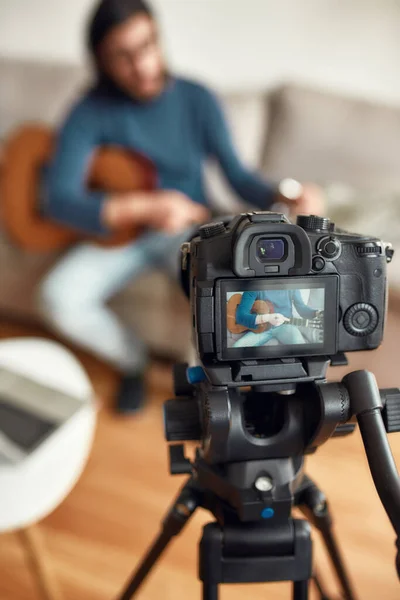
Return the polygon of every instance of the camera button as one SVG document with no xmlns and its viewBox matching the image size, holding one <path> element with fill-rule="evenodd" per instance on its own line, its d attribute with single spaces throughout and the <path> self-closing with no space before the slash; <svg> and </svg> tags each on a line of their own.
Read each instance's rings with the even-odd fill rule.
<svg viewBox="0 0 400 600">
<path fill-rule="evenodd" d="M 325 261 L 322 257 L 318 256 L 315 256 L 313 259 L 312 264 L 312 268 L 315 272 L 319 272 L 323 270 L 325 267 Z"/>
<path fill-rule="evenodd" d="M 271 265 L 269 266 L 265 266 L 265 268 L 264 270 L 266 274 L 275 273 L 279 273 L 280 269 L 278 265 Z"/>
<path fill-rule="evenodd" d="M 335 254 L 337 251 L 337 247 L 334 241 L 328 241 L 325 246 L 325 250 L 326 254 L 330 256 Z"/>
<path fill-rule="evenodd" d="M 334 237 L 331 236 L 320 239 L 317 246 L 317 251 L 327 260 L 331 260 L 331 261 L 336 259 L 340 256 L 341 252 L 341 244 L 339 240 Z"/>
<path fill-rule="evenodd" d="M 379 320 L 377 311 L 372 305 L 365 303 L 359 303 L 352 306 L 346 311 L 343 322 L 346 330 L 350 335 L 357 336 L 365 336 L 369 335 L 375 331 Z"/>
</svg>

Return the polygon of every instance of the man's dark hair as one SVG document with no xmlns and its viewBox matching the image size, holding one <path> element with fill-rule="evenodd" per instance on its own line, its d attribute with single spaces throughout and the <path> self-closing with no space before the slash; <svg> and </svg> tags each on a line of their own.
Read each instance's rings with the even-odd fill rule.
<svg viewBox="0 0 400 600">
<path fill-rule="evenodd" d="M 93 58 L 97 69 L 97 88 L 110 92 L 117 91 L 115 85 L 103 71 L 99 59 L 99 46 L 111 30 L 138 14 L 146 14 L 151 18 L 155 18 L 153 12 L 146 0 L 101 0 L 94 9 L 88 23 L 87 34 L 87 47 Z"/>
</svg>

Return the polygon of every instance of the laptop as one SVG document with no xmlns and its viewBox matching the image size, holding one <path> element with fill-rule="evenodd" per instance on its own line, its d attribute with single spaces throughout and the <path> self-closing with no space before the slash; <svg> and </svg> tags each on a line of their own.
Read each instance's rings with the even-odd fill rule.
<svg viewBox="0 0 400 600">
<path fill-rule="evenodd" d="M 0 465 L 19 463 L 32 453 L 60 427 L 84 407 L 88 403 L 88 398 L 79 398 L 46 385 L 6 368 L 0 367 Z"/>
</svg>

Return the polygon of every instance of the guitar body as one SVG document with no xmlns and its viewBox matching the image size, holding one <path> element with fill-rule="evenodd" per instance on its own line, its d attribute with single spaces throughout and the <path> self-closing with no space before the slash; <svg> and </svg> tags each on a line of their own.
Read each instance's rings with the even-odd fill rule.
<svg viewBox="0 0 400 600">
<path fill-rule="evenodd" d="M 230 298 L 227 304 L 227 327 L 230 333 L 235 334 L 241 334 L 251 330 L 255 333 L 262 333 L 270 328 L 270 324 L 267 323 L 261 324 L 255 329 L 249 329 L 236 323 L 236 318 L 237 310 L 242 298 L 242 294 L 237 293 Z M 257 300 L 253 304 L 251 312 L 258 315 L 261 314 L 270 314 L 274 312 L 273 304 L 267 301 Z"/>
<path fill-rule="evenodd" d="M 42 125 L 30 125 L 22 128 L 11 136 L 5 146 L 0 185 L 1 217 L 8 235 L 22 248 L 37 251 L 60 250 L 76 242 L 89 239 L 102 245 L 115 246 L 128 243 L 141 233 L 137 228 L 132 227 L 111 235 L 107 238 L 89 238 L 67 227 L 53 222 L 42 214 L 39 204 L 40 197 L 39 193 L 43 167 L 50 162 L 54 149 L 55 135 L 50 129 Z M 94 157 L 89 171 L 87 184 L 89 189 L 101 190 L 110 193 L 118 193 L 153 190 L 156 186 L 156 172 L 152 163 L 140 155 L 115 147 L 99 148 Z"/>
<path fill-rule="evenodd" d="M 268 323 L 260 324 L 256 329 L 250 329 L 237 323 L 237 310 L 242 298 L 242 293 L 235 293 L 229 300 L 227 304 L 227 328 L 230 333 L 235 334 L 241 334 L 247 331 L 251 331 L 255 333 L 261 333 L 268 330 L 273 326 Z M 305 327 L 311 330 L 317 330 L 322 331 L 324 328 L 324 319 L 323 315 L 320 315 L 311 319 L 295 318 L 287 319 L 286 322 L 297 327 Z M 256 300 L 253 305 L 251 312 L 254 314 L 272 314 L 277 312 L 274 306 L 270 301 L 265 300 Z"/>
</svg>

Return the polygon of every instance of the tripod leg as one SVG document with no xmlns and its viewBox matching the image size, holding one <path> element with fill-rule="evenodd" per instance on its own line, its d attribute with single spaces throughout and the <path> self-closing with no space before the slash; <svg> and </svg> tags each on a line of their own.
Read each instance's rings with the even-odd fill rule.
<svg viewBox="0 0 400 600">
<path fill-rule="evenodd" d="M 309 584 L 308 580 L 304 580 L 306 581 L 301 581 L 293 582 L 293 600 L 308 600 L 309 595 L 308 594 Z"/>
<path fill-rule="evenodd" d="M 182 488 L 178 496 L 163 522 L 162 530 L 144 558 L 122 593 L 119 597 L 119 600 L 130 600 L 140 587 L 155 564 L 173 537 L 179 534 L 201 502 L 201 491 L 191 477 Z"/>
<path fill-rule="evenodd" d="M 321 580 L 320 576 L 314 571 L 312 578 L 315 586 L 317 589 L 318 595 L 319 593 L 320 600 L 331 600 L 326 592 Z"/>
<path fill-rule="evenodd" d="M 218 584 L 203 583 L 203 600 L 218 600 Z"/>
<path fill-rule="evenodd" d="M 320 576 L 314 571 L 312 578 L 313 581 L 321 600 L 330 600 L 330 598 L 326 592 L 322 582 Z"/>
<path fill-rule="evenodd" d="M 327 501 L 325 495 L 320 491 L 312 480 L 305 476 L 303 483 L 296 496 L 295 503 L 302 511 L 308 519 L 320 532 L 322 536 L 336 574 L 344 593 L 345 600 L 356 600 L 356 595 L 354 591 L 348 574 L 335 536 L 332 527 L 332 519 Z"/>
</svg>

